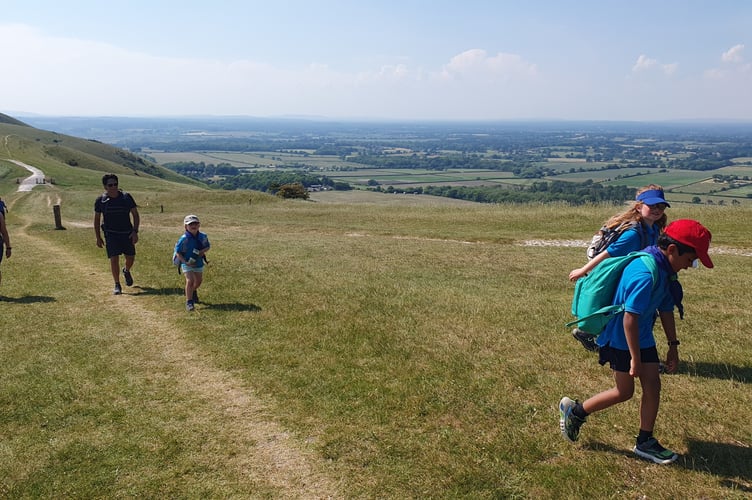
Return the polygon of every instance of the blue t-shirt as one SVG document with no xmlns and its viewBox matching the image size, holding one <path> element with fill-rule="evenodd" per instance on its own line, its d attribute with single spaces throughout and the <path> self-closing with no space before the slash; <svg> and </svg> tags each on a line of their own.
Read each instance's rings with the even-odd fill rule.
<svg viewBox="0 0 752 500">
<path fill-rule="evenodd" d="M 625 304 L 625 311 L 639 315 L 638 323 L 639 329 L 639 344 L 641 349 L 652 347 L 656 345 L 653 333 L 653 328 L 656 317 L 656 311 L 672 312 L 674 308 L 674 301 L 669 291 L 669 277 L 666 271 L 658 267 L 658 283 L 654 290 L 652 274 L 645 264 L 638 258 L 629 263 L 624 270 L 614 297 L 613 304 Z M 624 312 L 612 318 L 597 339 L 597 343 L 600 347 L 608 344 L 614 349 L 629 350 L 623 324 Z"/>
<path fill-rule="evenodd" d="M 187 262 L 194 254 L 194 250 L 201 250 L 210 248 L 210 243 L 206 234 L 199 231 L 195 238 L 188 230 L 178 239 L 173 252 L 180 254 Z M 202 269 L 204 265 L 204 259 L 196 256 L 196 261 L 194 266 L 191 267 L 194 269 Z"/>
<path fill-rule="evenodd" d="M 637 226 L 624 231 L 617 240 L 607 247 L 606 250 L 611 257 L 624 256 L 634 251 L 638 251 L 648 246 L 656 245 L 659 233 L 658 228 L 654 225 L 649 226 L 643 223 L 641 228 Z M 643 242 L 643 236 L 645 241 Z"/>
</svg>

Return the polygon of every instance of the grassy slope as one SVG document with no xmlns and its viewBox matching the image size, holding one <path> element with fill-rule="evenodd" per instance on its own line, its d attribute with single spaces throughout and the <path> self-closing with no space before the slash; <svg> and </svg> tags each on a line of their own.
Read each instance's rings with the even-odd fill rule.
<svg viewBox="0 0 752 500">
<path fill-rule="evenodd" d="M 407 206 L 386 195 L 340 201 L 321 194 L 312 202 L 281 201 L 261 194 L 212 192 L 143 176 L 124 175 L 123 186 L 139 201 L 143 221 L 133 288 L 114 298 L 103 252 L 94 245 L 90 211 L 101 173 L 52 166 L 60 183 L 25 194 L 11 193 L 7 178 L 0 192 L 13 203 L 8 219 L 15 255 L 2 263 L 0 373 L 4 389 L 0 394 L 0 496 L 280 497 L 527 497 L 532 498 L 637 497 L 740 498 L 752 491 L 749 414 L 752 402 L 748 303 L 752 300 L 749 266 L 751 209 L 675 204 L 670 216 L 699 218 L 714 231 L 716 269 L 688 270 L 683 278 L 687 316 L 680 324 L 682 373 L 664 378 L 664 398 L 656 433 L 682 455 L 677 465 L 663 468 L 634 459 L 629 451 L 636 428 L 636 400 L 591 417 L 577 446 L 566 443 L 558 433 L 556 402 L 564 394 L 581 399 L 610 385 L 609 373 L 571 339 L 564 327 L 573 286 L 565 280 L 568 270 L 582 263 L 583 248 L 522 245 L 529 239 L 584 239 L 614 208 L 598 207 L 452 205 L 411 197 Z M 187 212 L 199 213 L 213 244 L 199 311 L 189 316 L 183 309 L 182 283 L 168 259 Z M 51 203 L 62 205 L 65 231 L 53 230 Z"/>
</svg>

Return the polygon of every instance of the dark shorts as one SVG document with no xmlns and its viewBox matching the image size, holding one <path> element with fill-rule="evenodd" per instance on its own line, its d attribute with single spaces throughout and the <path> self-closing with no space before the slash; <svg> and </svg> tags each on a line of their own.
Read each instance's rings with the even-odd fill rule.
<svg viewBox="0 0 752 500">
<path fill-rule="evenodd" d="M 123 254 L 127 256 L 135 256 L 135 246 L 132 242 L 129 234 L 105 233 L 105 237 L 107 256 L 112 257 Z"/>
<path fill-rule="evenodd" d="M 629 373 L 631 362 L 631 356 L 628 350 L 615 349 L 607 345 L 599 348 L 599 364 L 604 365 L 608 362 L 612 370 Z M 659 363 L 659 357 L 656 346 L 640 350 L 642 363 Z"/>
</svg>

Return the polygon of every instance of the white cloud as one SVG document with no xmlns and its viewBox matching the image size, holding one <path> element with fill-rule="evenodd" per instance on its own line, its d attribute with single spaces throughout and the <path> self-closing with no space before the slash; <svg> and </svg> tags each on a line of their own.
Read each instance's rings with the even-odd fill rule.
<svg viewBox="0 0 752 500">
<path fill-rule="evenodd" d="M 742 53 L 745 46 L 742 44 L 738 44 L 731 48 L 727 51 L 723 53 L 721 58 L 724 63 L 738 63 L 743 61 L 743 57 Z"/>
<path fill-rule="evenodd" d="M 447 79 L 480 78 L 504 79 L 536 77 L 537 73 L 536 65 L 525 61 L 520 55 L 505 53 L 500 53 L 490 57 L 484 49 L 470 49 L 451 58 L 449 63 L 445 65 L 439 74 L 441 78 Z"/>
<path fill-rule="evenodd" d="M 657 59 L 654 59 L 642 54 L 638 58 L 632 69 L 633 72 L 643 72 L 651 70 L 655 68 L 658 69 L 668 76 L 674 75 L 678 68 L 678 63 L 661 64 Z"/>
<path fill-rule="evenodd" d="M 649 57 L 643 54 L 638 57 L 638 58 L 635 64 L 632 69 L 633 72 L 644 71 L 650 69 L 658 64 L 657 60 L 649 58 Z"/>
</svg>

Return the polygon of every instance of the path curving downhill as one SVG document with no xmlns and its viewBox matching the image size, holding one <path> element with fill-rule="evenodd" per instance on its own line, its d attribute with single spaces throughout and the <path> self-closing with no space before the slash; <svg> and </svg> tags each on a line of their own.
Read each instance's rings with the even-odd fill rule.
<svg viewBox="0 0 752 500">
<path fill-rule="evenodd" d="M 23 179 L 19 185 L 18 190 L 20 192 L 27 192 L 32 191 L 33 187 L 44 182 L 45 176 L 41 170 L 18 160 L 10 159 L 6 160 L 30 171 L 32 175 Z"/>
</svg>

